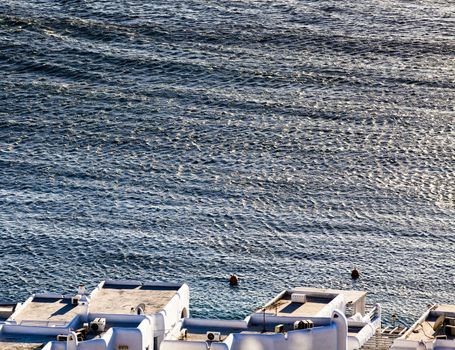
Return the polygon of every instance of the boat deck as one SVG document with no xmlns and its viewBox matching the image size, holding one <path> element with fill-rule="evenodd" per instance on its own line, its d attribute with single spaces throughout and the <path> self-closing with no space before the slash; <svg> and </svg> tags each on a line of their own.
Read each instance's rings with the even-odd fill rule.
<svg viewBox="0 0 455 350">
<path fill-rule="evenodd" d="M 298 287 L 293 290 L 297 292 L 300 291 L 305 292 L 309 292 L 322 293 L 337 295 L 339 294 L 343 295 L 344 299 L 347 304 L 356 303 L 360 301 L 366 297 L 367 293 L 363 291 L 349 290 L 342 290 L 322 288 L 302 287 Z"/>
<path fill-rule="evenodd" d="M 265 308 L 265 312 L 271 312 L 278 316 L 308 316 L 315 315 L 324 308 L 325 305 L 327 305 L 327 300 L 316 300 L 310 297 L 309 297 L 305 303 L 292 302 L 291 300 L 282 299 L 271 305 Z M 261 310 L 257 312 L 263 312 Z"/>
<path fill-rule="evenodd" d="M 42 349 L 46 343 L 52 340 L 55 340 L 55 337 L 39 336 L 34 336 L 16 335 L 18 336 L 11 335 L 7 336 L 3 335 L 0 338 L 0 350 L 33 350 Z"/>
<path fill-rule="evenodd" d="M 4 321 L 10 317 L 14 312 L 16 308 L 17 304 L 15 303 L 0 303 L 0 321 Z"/>
<path fill-rule="evenodd" d="M 366 292 L 351 290 L 339 290 L 315 288 L 296 288 L 291 291 L 286 291 L 281 298 L 273 303 L 261 308 L 256 311 L 258 313 L 265 312 L 272 313 L 278 316 L 305 317 L 317 316 L 322 309 L 327 305 L 338 295 L 343 295 L 345 302 L 349 305 L 355 304 L 359 302 L 365 303 Z M 293 292 L 301 292 L 306 294 L 306 303 L 294 302 L 290 299 Z M 362 314 L 364 311 L 364 306 L 362 310 Z"/>
<path fill-rule="evenodd" d="M 451 340 L 455 339 L 455 336 L 450 333 L 452 332 L 445 332 L 446 324 L 444 323 L 450 319 L 451 326 L 454 326 L 455 318 L 455 305 L 442 304 L 435 307 L 429 314 L 424 321 L 417 324 L 412 330 L 412 332 L 408 332 L 406 336 L 406 340 L 419 341 L 431 341 L 438 337 L 439 338 Z"/>
<path fill-rule="evenodd" d="M 77 313 L 80 312 L 80 306 L 72 304 L 70 298 L 51 298 L 35 297 L 32 301 L 23 308 L 14 318 L 18 324 L 39 325 L 45 323 L 48 325 L 64 325 L 72 320 Z"/>
<path fill-rule="evenodd" d="M 326 306 L 333 298 L 327 297 L 319 297 L 307 296 L 307 301 L 304 303 L 295 302 L 291 301 L 291 293 L 286 293 L 282 298 L 272 304 L 258 310 L 257 309 L 257 313 L 261 313 L 265 310 L 267 312 L 272 313 L 278 316 L 300 316 L 305 317 L 314 316 Z"/>
<path fill-rule="evenodd" d="M 22 343 L 2 342 L 0 340 L 0 350 L 33 350 L 42 349 L 44 345 L 43 343 Z"/>
<path fill-rule="evenodd" d="M 132 309 L 136 308 L 139 304 L 144 304 L 145 308 L 144 312 L 147 314 L 152 314 L 160 311 L 167 305 L 170 300 L 177 292 L 175 288 L 166 288 L 150 286 L 142 286 L 108 285 L 99 290 L 99 291 L 90 302 L 90 313 L 111 314 L 130 314 Z"/>
</svg>

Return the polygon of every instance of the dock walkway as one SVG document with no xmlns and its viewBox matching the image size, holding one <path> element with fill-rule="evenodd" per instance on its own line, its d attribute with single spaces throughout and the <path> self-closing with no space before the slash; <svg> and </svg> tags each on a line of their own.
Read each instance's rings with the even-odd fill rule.
<svg viewBox="0 0 455 350">
<path fill-rule="evenodd" d="M 375 335 L 368 340 L 359 350 L 389 350 L 393 343 L 395 339 L 402 335 L 406 332 L 407 328 L 399 327 L 391 328 L 393 327 L 385 327 L 387 328 L 377 330 Z"/>
</svg>

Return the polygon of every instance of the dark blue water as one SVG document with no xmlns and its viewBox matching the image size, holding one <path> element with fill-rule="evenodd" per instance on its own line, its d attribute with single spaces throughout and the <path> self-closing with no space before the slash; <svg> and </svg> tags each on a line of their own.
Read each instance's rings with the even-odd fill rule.
<svg viewBox="0 0 455 350">
<path fill-rule="evenodd" d="M 241 318 L 285 287 L 306 286 L 365 289 L 370 292 L 370 300 L 382 303 L 387 316 L 396 311 L 403 322 L 410 323 L 430 302 L 455 302 L 455 110 L 455 4 L 451 0 L 274 1 L 259 0 L 43 1 L 3 0 L 0 9 L 0 300 L 24 300 L 32 291 L 73 291 L 81 281 L 93 286 L 103 278 L 130 278 L 187 282 L 191 289 L 192 316 Z M 243 277 L 240 288 L 229 288 L 226 280 L 232 271 Z M 355 265 L 363 275 L 354 285 L 348 275 Z"/>
</svg>

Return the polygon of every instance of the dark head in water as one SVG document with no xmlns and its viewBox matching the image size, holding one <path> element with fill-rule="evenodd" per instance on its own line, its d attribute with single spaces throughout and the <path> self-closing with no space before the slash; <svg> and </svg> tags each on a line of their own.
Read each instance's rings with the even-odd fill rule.
<svg viewBox="0 0 455 350">
<path fill-rule="evenodd" d="M 359 278 L 360 276 L 360 275 L 359 271 L 355 268 L 354 268 L 351 273 L 351 278 L 355 280 Z"/>
<path fill-rule="evenodd" d="M 232 274 L 229 279 L 229 284 L 232 286 L 234 286 L 239 284 L 239 280 L 238 276 L 237 276 L 234 274 Z"/>
</svg>

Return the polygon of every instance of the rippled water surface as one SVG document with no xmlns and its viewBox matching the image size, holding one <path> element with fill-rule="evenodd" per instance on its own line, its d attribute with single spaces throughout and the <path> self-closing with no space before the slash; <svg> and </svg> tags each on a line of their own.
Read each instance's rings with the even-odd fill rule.
<svg viewBox="0 0 455 350">
<path fill-rule="evenodd" d="M 187 281 L 191 289 L 192 316 L 217 317 L 243 317 L 287 286 L 317 286 L 364 289 L 370 292 L 370 301 L 382 303 L 387 316 L 396 311 L 403 322 L 410 323 L 431 302 L 455 302 L 455 111 L 455 2 L 448 0 L 368 0 L 356 1 L 267 0 L 41 1 L 3 0 L 0 7 L 0 300 L 24 300 L 32 291 L 72 291 L 82 280 L 91 286 L 105 278 Z M 233 271 L 243 277 L 240 288 L 228 288 L 227 277 Z M 354 284 L 348 276 L 354 265 L 362 271 L 362 278 Z"/>
</svg>

